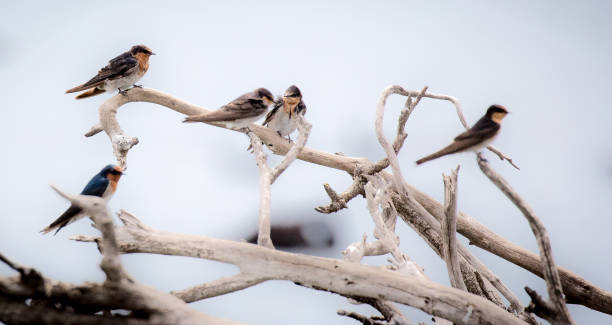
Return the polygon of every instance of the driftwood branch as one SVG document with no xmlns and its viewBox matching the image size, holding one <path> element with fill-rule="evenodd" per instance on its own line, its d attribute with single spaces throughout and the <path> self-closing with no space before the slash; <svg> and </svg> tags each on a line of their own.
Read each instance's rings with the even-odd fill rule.
<svg viewBox="0 0 612 325">
<path fill-rule="evenodd" d="M 267 280 L 267 279 L 260 276 L 253 275 L 246 273 L 240 273 L 233 276 L 221 278 L 207 283 L 183 290 L 170 292 L 171 294 L 188 303 L 237 291 L 259 284 Z"/>
<path fill-rule="evenodd" d="M 367 181 L 365 176 L 378 172 L 385 177 L 393 177 L 382 170 L 389 165 L 386 158 L 374 164 L 364 158 L 358 158 L 324 152 L 308 148 L 304 148 L 297 158 L 306 161 L 328 167 L 345 171 L 354 176 L 359 175 L 359 179 L 354 179 L 355 186 L 351 186 L 350 191 L 339 194 L 335 192 L 337 200 L 331 195 L 332 203 L 338 203 L 330 210 L 344 208 L 347 202 L 358 194 L 363 194 L 363 186 Z M 542 277 L 541 265 L 538 256 L 500 237 L 464 213 L 459 213 L 456 228 L 474 244 L 526 269 Z M 115 115 L 118 108 L 123 104 L 134 101 L 145 101 L 159 104 L 187 115 L 200 114 L 208 111 L 204 108 L 191 104 L 158 91 L 149 89 L 133 89 L 128 92 L 127 96 L 115 96 L 100 107 L 100 124 L 93 127 L 88 136 L 104 131 L 108 134 L 114 147 L 113 135 L 124 135 L 117 122 Z M 612 294 L 596 287 L 568 270 L 559 267 L 562 282 L 568 302 L 581 304 L 606 313 L 612 313 Z M 403 181 L 403 187 L 411 192 L 412 205 L 417 202 L 421 213 L 426 212 L 439 221 L 445 216 L 442 205 Z M 284 155 L 291 149 L 291 145 L 272 131 L 252 123 L 249 127 L 275 154 Z M 503 292 L 504 286 L 492 272 L 486 278 L 508 299 L 515 310 L 519 309 L 518 300 L 510 299 L 514 296 L 509 291 Z M 454 104 L 460 120 L 464 126 L 468 126 L 463 117 L 459 103 L 454 97 L 424 92 L 422 97 L 449 100 Z M 398 93 L 408 97 L 407 104 L 411 98 L 416 98 L 422 91 L 405 91 L 401 86 Z M 119 155 L 115 151 L 119 163 L 125 163 L 127 150 Z M 405 131 L 398 126 L 398 139 L 405 140 Z M 375 251 L 382 246 L 375 247 L 366 242 L 365 251 Z M 508 162 L 512 163 L 511 159 L 502 154 Z M 468 265 L 476 264 L 473 260 Z M 393 150 L 397 148 L 394 141 Z M 462 259 L 467 258 L 461 253 Z M 400 116 L 405 114 L 403 110 Z M 349 192 L 346 196 L 342 195 Z"/>
<path fill-rule="evenodd" d="M 119 255 L 119 251 L 116 240 L 111 217 L 109 215 L 105 200 L 100 197 L 81 195 L 71 195 L 52 185 L 51 187 L 61 196 L 71 202 L 72 205 L 79 207 L 88 215 L 90 216 L 94 223 L 94 227 L 99 230 L 102 234 L 100 246 L 101 252 L 103 257 L 100 266 L 106 275 L 106 282 L 118 282 L 123 279 L 131 280 L 123 269 L 120 262 Z"/>
<path fill-rule="evenodd" d="M 424 279 L 376 267 L 338 260 L 277 251 L 246 243 L 210 238 L 204 236 L 182 235 L 133 226 L 134 222 L 117 228 L 119 245 L 122 253 L 146 253 L 185 256 L 207 259 L 235 265 L 244 273 L 268 279 L 291 281 L 302 286 L 336 293 L 348 297 L 362 297 L 387 300 L 415 307 L 435 316 L 439 316 L 459 324 L 493 323 L 498 324 L 524 324 L 523 322 L 485 299 L 459 290 L 443 286 Z"/>
<path fill-rule="evenodd" d="M 341 316 L 345 316 L 356 320 L 365 325 L 386 325 L 389 323 L 383 318 L 385 317 L 376 316 L 368 317 L 354 312 L 343 310 L 339 310 L 338 309 L 337 314 Z"/>
<path fill-rule="evenodd" d="M 553 324 L 574 324 L 566 305 L 560 277 L 552 255 L 552 248 L 545 228 L 543 224 L 535 214 L 531 208 L 526 202 L 510 185 L 503 177 L 492 169 L 481 154 L 477 154 L 477 161 L 482 172 L 516 205 L 526 218 L 533 232 L 539 247 L 542 264 L 541 266 L 547 286 L 549 297 L 551 302 L 550 306 L 554 312 L 555 317 L 546 319 Z"/>
<path fill-rule="evenodd" d="M 425 93 L 427 86 L 418 94 L 415 102 L 411 104 L 411 93 L 398 86 L 389 86 L 383 92 L 377 106 L 377 116 L 375 124 L 377 138 L 387 154 L 386 158 L 393 171 L 392 179 L 399 196 L 408 204 L 407 215 L 403 215 L 404 220 L 434 249 L 438 255 L 444 258 L 442 249 L 440 224 L 416 201 L 410 192 L 410 188 L 402 177 L 395 149 L 399 150 L 405 137 L 404 126 L 410 113 Z M 475 270 L 479 269 L 490 280 L 492 285 L 499 288 L 502 293 L 508 295 L 508 300 L 511 301 L 512 310 L 520 312 L 525 319 L 530 317 L 522 314 L 522 307 L 518 301 L 496 276 L 474 257 L 461 245 L 462 260 L 461 271 L 466 273 L 465 280 L 467 284 L 457 284 L 471 292 L 486 297 L 497 304 L 503 306 L 502 302 L 487 282 L 478 281 L 479 277 Z M 382 127 L 385 105 L 387 97 L 394 93 L 408 96 L 407 103 L 408 109 L 404 108 L 400 114 L 397 137 L 395 142 L 398 146 L 391 147 L 385 137 Z M 463 117 L 458 101 L 454 100 L 459 118 Z M 384 160 L 375 165 L 385 166 Z M 456 268 L 459 273 L 460 267 Z"/>
<path fill-rule="evenodd" d="M 270 236 L 270 214 L 271 186 L 275 181 L 288 167 L 298 156 L 303 150 L 308 138 L 312 126 L 305 119 L 302 115 L 298 115 L 298 119 L 297 123 L 299 134 L 297 143 L 293 144 L 291 148 L 287 153 L 284 159 L 274 168 L 270 168 L 267 163 L 267 156 L 263 151 L 261 139 L 253 132 L 249 131 L 247 133 L 251 140 L 251 143 L 260 172 L 260 204 L 259 217 L 258 244 L 270 248 L 274 248 Z"/>
<path fill-rule="evenodd" d="M 443 250 L 444 259 L 446 263 L 451 285 L 455 288 L 467 291 L 465 284 L 462 277 L 459 262 L 457 251 L 456 226 L 457 210 L 457 178 L 460 165 L 454 170 L 453 170 L 450 176 L 443 175 L 443 179 L 445 187 L 445 204 L 445 218 L 443 218 L 441 224 L 442 228 Z"/>
<path fill-rule="evenodd" d="M 79 195 L 72 195 L 52 186 L 57 193 L 71 202 L 71 204 L 81 208 L 94 221 L 94 225 L 103 235 L 96 239 L 103 257 L 100 266 L 106 275 L 106 280 L 102 285 L 94 284 L 75 286 L 44 278 L 40 274 L 36 283 L 25 281 L 23 274 L 19 279 L 0 277 L 0 300 L 2 307 L 0 311 L 0 322 L 15 324 L 113 324 L 121 323 L 135 324 L 238 324 L 206 315 L 189 308 L 185 302 L 173 296 L 139 284 L 132 280 L 122 267 L 119 258 L 120 253 L 114 228 L 104 199 L 95 196 Z M 120 309 L 131 312 L 126 316 L 116 316 L 109 313 L 95 315 L 98 311 Z M 29 299 L 31 303 L 23 303 Z M 67 311 L 68 306 L 72 311 Z"/>
<path fill-rule="evenodd" d="M 267 156 L 263 151 L 261 140 L 252 132 L 248 132 L 258 168 L 260 172 L 259 185 L 260 200 L 258 228 L 258 235 L 257 244 L 270 248 L 274 248 L 270 237 L 271 229 L 270 216 L 271 194 L 271 187 L 272 173 L 267 163 Z"/>
</svg>

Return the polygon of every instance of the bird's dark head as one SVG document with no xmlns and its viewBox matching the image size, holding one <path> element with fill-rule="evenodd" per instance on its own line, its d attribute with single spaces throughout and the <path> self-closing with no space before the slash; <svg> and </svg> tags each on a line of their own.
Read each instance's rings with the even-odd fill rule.
<svg viewBox="0 0 612 325">
<path fill-rule="evenodd" d="M 497 123 L 501 123 L 501 122 L 505 116 L 509 113 L 507 109 L 504 106 L 495 104 L 496 105 L 491 105 L 488 109 L 486 115 L 492 120 Z"/>
<path fill-rule="evenodd" d="M 302 96 L 300 91 L 298 87 L 294 85 L 293 85 L 288 88 L 287 89 L 284 94 L 283 97 L 300 97 Z"/>
<path fill-rule="evenodd" d="M 254 92 L 257 98 L 261 98 L 267 106 L 273 103 L 274 101 L 274 97 L 272 93 L 268 90 L 265 88 L 259 88 L 254 91 Z"/>
<path fill-rule="evenodd" d="M 112 177 L 117 179 L 121 177 L 122 174 L 123 176 L 123 169 L 120 167 L 115 165 L 109 164 L 102 169 L 100 173 L 103 177 L 110 178 Z"/>
<path fill-rule="evenodd" d="M 285 103 L 290 105 L 293 107 L 298 104 L 301 100 L 301 93 L 298 87 L 294 85 L 291 85 L 285 92 L 283 96 L 283 99 Z"/>
<path fill-rule="evenodd" d="M 135 56 L 140 53 L 146 55 L 146 56 L 155 55 L 150 48 L 144 45 L 135 45 L 130 49 L 130 53 Z"/>
</svg>

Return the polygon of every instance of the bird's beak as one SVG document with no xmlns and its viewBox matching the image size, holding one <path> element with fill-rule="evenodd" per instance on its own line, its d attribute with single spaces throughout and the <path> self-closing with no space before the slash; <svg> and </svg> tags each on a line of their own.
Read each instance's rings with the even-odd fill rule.
<svg viewBox="0 0 612 325">
<path fill-rule="evenodd" d="M 150 55 L 155 55 L 157 54 L 152 52 Z"/>
</svg>

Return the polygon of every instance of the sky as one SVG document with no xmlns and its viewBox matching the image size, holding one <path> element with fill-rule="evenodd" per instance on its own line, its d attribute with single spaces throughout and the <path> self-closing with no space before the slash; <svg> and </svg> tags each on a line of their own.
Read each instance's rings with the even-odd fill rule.
<svg viewBox="0 0 612 325">
<path fill-rule="evenodd" d="M 604 289 L 612 291 L 610 249 L 612 221 L 607 200 L 612 196 L 612 143 L 608 134 L 611 119 L 609 96 L 612 86 L 610 1 L 473 1 L 466 3 L 451 1 L 315 1 L 209 2 L 124 1 L 92 2 L 62 1 L 4 1 L 0 3 L 0 82 L 3 123 L 0 133 L 3 157 L 0 161 L 5 186 L 0 187 L 0 251 L 20 263 L 39 269 L 46 276 L 74 283 L 104 280 L 95 246 L 68 240 L 78 234 L 97 234 L 86 219 L 73 224 L 54 236 L 37 233 L 67 209 L 67 203 L 50 189 L 49 183 L 76 194 L 104 165 L 115 162 L 107 135 L 83 136 L 98 120 L 97 108 L 111 96 L 107 94 L 79 101 L 63 92 L 88 80 L 110 59 L 137 44 L 145 44 L 157 53 L 141 83 L 212 110 L 259 86 L 281 95 L 290 84 L 299 85 L 308 109 L 306 117 L 313 125 L 308 147 L 376 160 L 385 155 L 374 133 L 375 106 L 384 87 L 394 84 L 418 91 L 427 84 L 431 92 L 453 95 L 461 101 L 467 121 L 473 124 L 492 103 L 501 104 L 511 110 L 495 143 L 522 168 L 519 172 L 487 151 L 490 163 L 527 200 L 548 230 L 556 262 Z M 108 208 L 128 210 L 150 226 L 161 230 L 237 240 L 249 237 L 256 228 L 258 205 L 258 172 L 245 135 L 201 124 L 181 124 L 182 115 L 154 104 L 132 103 L 121 108 L 117 117 L 126 133 L 141 139 L 128 155 L 128 170 Z M 407 123 L 408 137 L 398 159 L 407 182 L 443 201 L 442 175 L 460 164 L 458 208 L 504 237 L 537 253 L 537 245 L 524 217 L 479 170 L 472 154 L 453 155 L 416 167 L 413 161 L 446 145 L 462 129 L 451 103 L 424 98 Z M 272 223 L 281 225 L 320 220 L 334 229 L 335 241 L 332 249 L 308 249 L 302 253 L 342 259 L 341 251 L 366 233 L 372 238 L 373 224 L 361 197 L 349 202 L 349 208 L 332 215 L 318 214 L 313 207 L 329 203 L 321 184 L 328 183 L 339 192 L 350 186 L 351 178 L 345 173 L 297 160 L 272 187 Z M 313 324 L 355 324 L 354 320 L 335 315 L 338 308 L 374 314 L 370 307 L 349 305 L 343 297 L 278 281 L 265 283 L 242 291 L 194 303 L 192 307 L 212 315 L 255 324 Z M 140 254 L 121 257 L 127 271 L 142 282 L 166 291 L 187 288 L 237 271 L 233 266 L 186 258 Z M 467 247 L 497 274 L 527 306 L 529 299 L 522 287 L 529 286 L 545 294 L 545 281 L 487 252 L 471 246 Z M 432 280 L 449 285 L 444 264 L 409 227 L 399 222 L 400 248 L 422 267 Z M 578 324 L 611 322 L 611 316 L 570 304 L 569 310 Z M 404 100 L 397 96 L 389 99 L 384 127 L 391 138 Z M 401 308 L 413 322 L 430 321 L 428 316 L 410 307 Z M 382 264 L 385 259 L 365 258 L 365 263 Z M 15 273 L 1 264 L 0 276 Z M 280 159 L 270 154 L 271 163 Z"/>
</svg>

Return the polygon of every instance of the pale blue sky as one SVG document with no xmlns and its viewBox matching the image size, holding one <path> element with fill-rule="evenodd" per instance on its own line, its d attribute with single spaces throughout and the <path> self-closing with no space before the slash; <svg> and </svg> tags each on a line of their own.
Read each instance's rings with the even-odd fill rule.
<svg viewBox="0 0 612 325">
<path fill-rule="evenodd" d="M 612 289 L 610 252 L 612 220 L 607 202 L 612 194 L 612 147 L 608 132 L 612 114 L 608 104 L 612 81 L 611 2 L 601 1 L 473 1 L 468 4 L 450 1 L 353 1 L 249 2 L 227 1 L 219 3 L 146 1 L 114 2 L 39 1 L 0 2 L 0 88 L 3 94 L 2 167 L 6 186 L 0 188 L 0 251 L 55 278 L 73 282 L 103 280 L 95 247 L 67 240 L 75 234 L 97 234 L 84 219 L 54 236 L 42 236 L 37 232 L 57 217 L 68 205 L 48 187 L 49 182 L 77 193 L 95 172 L 114 160 L 108 139 L 103 133 L 90 139 L 82 136 L 97 121 L 97 108 L 109 95 L 78 101 L 63 91 L 89 79 L 107 61 L 135 44 L 146 44 L 157 53 L 142 84 L 213 109 L 261 85 L 280 95 L 290 83 L 300 86 L 308 109 L 307 118 L 313 125 L 309 147 L 377 160 L 384 155 L 374 136 L 374 107 L 383 88 L 394 83 L 413 90 L 428 85 L 431 91 L 456 96 L 461 100 L 469 123 L 475 122 L 493 102 L 512 110 L 496 143 L 522 167 L 519 172 L 487 152 L 491 164 L 528 200 L 549 231 L 556 261 L 606 290 Z M 124 130 L 142 141 L 128 155 L 129 170 L 110 204 L 112 210 L 127 209 L 156 229 L 233 239 L 246 238 L 255 227 L 258 204 L 258 172 L 244 135 L 204 125 L 183 125 L 179 114 L 152 104 L 138 103 L 123 107 L 118 116 Z M 409 136 L 399 158 L 407 181 L 440 200 L 444 197 L 441 175 L 461 163 L 459 208 L 508 239 L 536 252 L 536 243 L 522 215 L 479 171 L 471 154 L 443 158 L 416 168 L 413 161 L 447 144 L 461 129 L 451 104 L 424 99 L 407 124 Z M 356 309 L 369 314 L 370 308 L 349 306 L 344 298 L 295 286 L 291 283 L 274 282 L 193 304 L 202 312 L 257 324 L 310 323 L 357 324 L 352 320 L 335 315 L 336 309 Z M 307 252 L 338 258 L 341 250 L 374 228 L 361 197 L 349 203 L 350 209 L 333 215 L 320 215 L 312 208 L 329 202 L 321 186 L 327 182 L 340 191 L 352 182 L 345 173 L 298 161 L 273 185 L 272 220 L 280 224 L 305 219 L 325 220 L 335 227 L 337 239 L 333 250 Z M 179 289 L 232 273 L 234 268 L 211 262 L 164 256 L 135 255 L 122 257 L 129 271 L 143 282 L 165 290 Z M 545 294 L 544 281 L 471 245 L 469 249 L 482 259 L 526 303 L 525 284 Z M 436 281 L 449 284 L 443 263 L 408 227 L 400 224 L 401 248 Z M 612 317 L 570 304 L 570 310 L 578 324 L 609 323 Z M 394 97 L 389 102 L 386 127 L 391 136 L 402 100 Z M 404 308 L 411 321 L 429 321 L 425 314 Z M 13 274 L 0 264 L 0 275 Z"/>
</svg>

